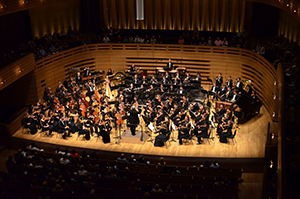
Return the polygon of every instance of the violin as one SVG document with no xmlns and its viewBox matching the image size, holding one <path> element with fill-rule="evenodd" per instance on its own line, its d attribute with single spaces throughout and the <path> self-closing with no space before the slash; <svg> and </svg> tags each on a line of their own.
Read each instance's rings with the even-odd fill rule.
<svg viewBox="0 0 300 199">
<path fill-rule="evenodd" d="M 118 111 L 115 115 L 116 119 L 117 117 L 116 122 L 118 126 L 122 125 L 124 121 L 123 122 L 122 117 L 120 113 Z"/>
</svg>

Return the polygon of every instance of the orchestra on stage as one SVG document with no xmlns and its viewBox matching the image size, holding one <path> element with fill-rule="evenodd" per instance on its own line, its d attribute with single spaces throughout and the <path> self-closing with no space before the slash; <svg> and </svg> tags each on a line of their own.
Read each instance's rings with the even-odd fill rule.
<svg viewBox="0 0 300 199">
<path fill-rule="evenodd" d="M 78 72 L 63 84 L 59 81 L 54 93 L 45 83 L 43 100 L 39 100 L 36 105 L 31 106 L 22 121 L 23 127 L 29 129 L 32 134 L 36 134 L 40 128 L 40 133 L 46 136 L 52 137 L 54 131 L 64 139 L 74 136 L 82 137 L 86 140 L 93 138 L 102 138 L 103 143 L 110 143 L 112 136 L 120 141 L 125 130 L 130 129 L 131 136 L 136 136 L 136 128 L 143 129 L 141 134 L 146 133 L 149 139 L 154 142 L 154 146 L 160 147 L 165 145 L 167 141 L 179 141 L 179 145 L 195 139 L 198 146 L 208 139 L 213 139 L 211 132 L 214 129 L 221 143 L 227 143 L 229 138 L 233 136 L 233 130 L 239 123 L 248 119 L 259 111 L 262 104 L 253 90 L 250 80 L 243 81 L 239 76 L 234 83 L 230 75 L 225 81 L 221 72 L 214 80 L 208 79 L 211 84 L 209 91 L 202 88 L 202 81 L 200 72 L 195 76 L 191 76 L 185 68 L 173 66 L 171 58 L 164 68 L 156 68 L 155 75 L 149 76 L 145 70 L 137 69 L 133 63 L 128 71 L 115 73 L 109 69 L 104 80 L 99 80 L 99 76 L 93 75 L 87 66 L 83 72 Z M 112 92 L 116 93 L 113 97 Z"/>
</svg>

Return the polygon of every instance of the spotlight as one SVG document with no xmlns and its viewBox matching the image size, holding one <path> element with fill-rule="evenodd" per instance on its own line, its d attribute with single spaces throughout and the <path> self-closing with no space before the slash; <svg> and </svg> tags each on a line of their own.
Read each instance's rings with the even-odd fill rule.
<svg viewBox="0 0 300 199">
<path fill-rule="evenodd" d="M 6 5 L 1 5 L 0 8 L 3 9 L 7 7 Z"/>
<path fill-rule="evenodd" d="M 275 100 L 277 97 L 275 94 L 273 98 Z"/>
<path fill-rule="evenodd" d="M 295 9 L 294 12 L 295 13 L 298 11 Z"/>
<path fill-rule="evenodd" d="M 28 1 L 22 1 L 23 5 L 24 4 L 28 3 Z"/>
<path fill-rule="evenodd" d="M 277 85 L 277 83 L 278 82 L 274 81 L 274 85 Z"/>
<path fill-rule="evenodd" d="M 285 5 L 288 7 L 291 5 L 288 3 Z"/>
<path fill-rule="evenodd" d="M 24 69 L 20 69 L 18 72 L 20 73 L 24 71 Z"/>
<path fill-rule="evenodd" d="M 272 141 L 275 137 L 275 134 L 273 132 L 271 135 L 271 136 Z"/>
<path fill-rule="evenodd" d="M 274 111 L 272 115 L 274 118 L 276 115 L 276 113 Z"/>
<path fill-rule="evenodd" d="M 272 170 L 273 166 L 273 162 L 274 161 L 270 160 L 270 167 Z"/>
<path fill-rule="evenodd" d="M 7 80 L 2 80 L 4 81 L 1 81 L 2 86 L 6 81 Z"/>
</svg>

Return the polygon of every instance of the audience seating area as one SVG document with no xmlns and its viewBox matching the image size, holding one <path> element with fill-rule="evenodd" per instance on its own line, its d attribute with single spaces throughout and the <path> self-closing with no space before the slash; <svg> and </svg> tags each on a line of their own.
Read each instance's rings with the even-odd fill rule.
<svg viewBox="0 0 300 199">
<path fill-rule="evenodd" d="M 116 160 L 102 159 L 97 157 L 96 153 L 91 154 L 91 157 L 74 156 L 57 154 L 41 151 L 26 149 L 15 154 L 15 161 L 7 161 L 6 165 L 10 174 L 0 173 L 0 187 L 2 195 L 1 198 L 44 198 L 48 196 L 51 198 L 153 198 L 178 198 L 233 199 L 238 197 L 238 186 L 242 171 L 241 169 L 220 168 L 216 168 L 192 166 L 181 166 L 169 165 L 163 166 L 152 164 L 142 164 L 134 162 L 123 162 Z M 162 191 L 156 192 L 152 190 L 159 183 L 159 187 Z M 69 164 L 61 164 L 66 158 L 70 160 Z"/>
</svg>

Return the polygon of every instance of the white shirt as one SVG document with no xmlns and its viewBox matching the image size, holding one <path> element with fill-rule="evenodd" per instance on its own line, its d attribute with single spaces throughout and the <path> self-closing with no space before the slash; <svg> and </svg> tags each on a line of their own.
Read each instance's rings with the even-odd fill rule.
<svg viewBox="0 0 300 199">
<path fill-rule="evenodd" d="M 104 44 L 105 43 L 111 42 L 110 41 L 109 37 L 104 37 L 103 40 Z"/>
</svg>

